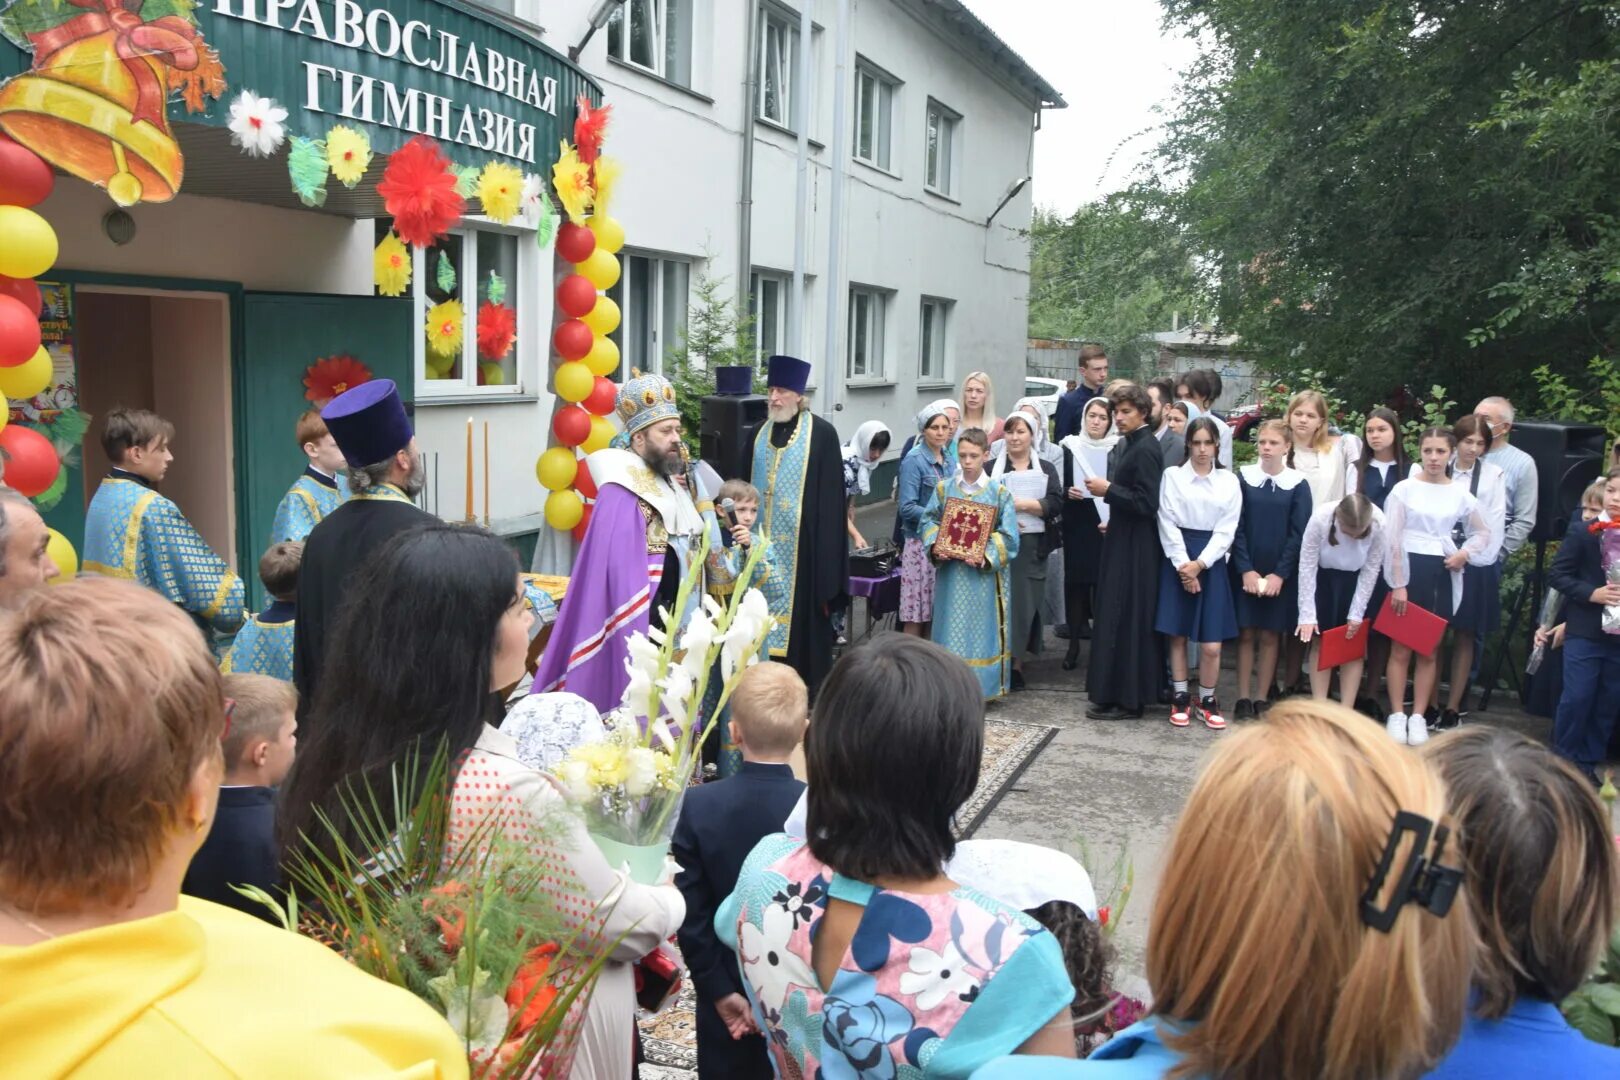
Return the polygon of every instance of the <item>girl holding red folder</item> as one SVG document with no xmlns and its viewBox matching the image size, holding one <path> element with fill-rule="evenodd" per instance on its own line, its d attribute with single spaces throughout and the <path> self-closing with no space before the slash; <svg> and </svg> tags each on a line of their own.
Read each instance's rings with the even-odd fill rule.
<svg viewBox="0 0 1620 1080">
<path fill-rule="evenodd" d="M 1454 482 L 1449 472 L 1457 438 L 1449 428 L 1431 427 L 1420 438 L 1420 474 L 1397 484 L 1387 498 L 1385 511 L 1388 546 L 1384 576 L 1391 590 L 1388 602 L 1398 617 L 1414 606 L 1448 621 L 1457 612 L 1464 594 L 1463 570 L 1472 557 L 1481 556 L 1498 542 L 1477 500 L 1465 485 Z M 1391 710 L 1385 726 L 1396 742 L 1415 746 L 1427 741 L 1427 726 L 1420 706 L 1414 703 L 1412 715 L 1406 713 L 1406 685 L 1409 669 L 1413 668 L 1413 702 L 1427 702 L 1436 682 L 1436 656 L 1418 654 L 1414 666 L 1412 646 L 1397 639 L 1392 644 L 1386 675 Z M 1461 524 L 1463 537 L 1460 547 L 1453 531 Z"/>
<path fill-rule="evenodd" d="M 1345 627 L 1349 638 L 1370 635 L 1370 627 L 1362 627 L 1385 555 L 1385 516 L 1362 494 L 1350 494 L 1335 504 L 1325 504 L 1312 514 L 1301 541 L 1298 577 L 1298 638 L 1307 645 L 1321 631 Z M 1365 660 L 1359 657 L 1339 665 L 1341 702 L 1347 707 L 1353 707 Z M 1308 662 L 1313 698 L 1327 700 L 1333 668 L 1319 670 L 1320 641 L 1312 649 Z"/>
</svg>

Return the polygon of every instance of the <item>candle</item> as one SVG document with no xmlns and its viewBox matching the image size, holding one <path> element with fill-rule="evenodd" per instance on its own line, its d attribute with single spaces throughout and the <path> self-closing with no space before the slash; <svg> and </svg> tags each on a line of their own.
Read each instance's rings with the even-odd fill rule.
<svg viewBox="0 0 1620 1080">
<path fill-rule="evenodd" d="M 472 523 L 475 519 L 474 512 L 474 463 L 473 459 L 474 439 L 474 419 L 470 416 L 467 422 L 466 443 L 467 454 L 466 463 L 466 505 L 465 520 Z"/>
<path fill-rule="evenodd" d="M 484 448 L 483 467 L 484 471 L 483 480 L 483 523 L 487 528 L 490 523 L 490 474 L 489 423 L 486 419 L 483 426 Z"/>
</svg>

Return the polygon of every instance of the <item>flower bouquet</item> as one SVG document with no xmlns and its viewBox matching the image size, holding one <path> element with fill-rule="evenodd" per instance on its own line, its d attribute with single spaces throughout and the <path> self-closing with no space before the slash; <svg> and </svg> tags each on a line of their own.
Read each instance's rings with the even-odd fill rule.
<svg viewBox="0 0 1620 1080">
<path fill-rule="evenodd" d="M 663 628 L 630 635 L 626 665 L 630 678 L 619 707 L 609 718 L 612 729 L 607 741 L 575 747 L 556 772 L 569 800 L 581 809 L 590 835 L 613 866 L 628 864 L 633 879 L 650 885 L 661 878 L 681 799 L 706 741 L 745 669 L 758 661 L 771 621 L 764 595 L 748 586 L 768 544 L 756 541 L 724 607 L 708 594 L 695 603 L 710 545 L 706 535 L 677 593 L 675 612 L 691 612 L 683 629 L 668 609 L 657 612 Z M 719 694 L 709 695 L 713 677 L 719 676 Z"/>
<path fill-rule="evenodd" d="M 267 906 L 285 928 L 323 942 L 367 973 L 413 993 L 441 1013 L 466 1045 L 471 1076 L 479 1080 L 568 1077 L 581 1021 L 596 979 L 617 941 L 600 941 L 601 919 L 570 923 L 563 911 L 565 885 L 542 881 L 543 868 L 523 849 L 507 843 L 492 829 L 480 829 L 464 843 L 447 845 L 453 775 L 442 747 L 428 764 L 411 757 L 391 775 L 392 791 L 381 797 L 362 781 L 344 794 L 344 813 L 352 828 L 347 835 L 324 815 L 319 816 L 328 844 L 303 843 L 287 857 L 288 892 L 284 901 L 250 886 L 237 890 Z"/>
</svg>

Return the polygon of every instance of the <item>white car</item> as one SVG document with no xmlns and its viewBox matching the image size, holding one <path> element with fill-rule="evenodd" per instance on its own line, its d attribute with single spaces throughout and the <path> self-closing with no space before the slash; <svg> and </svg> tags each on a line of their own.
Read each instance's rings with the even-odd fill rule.
<svg viewBox="0 0 1620 1080">
<path fill-rule="evenodd" d="M 1066 391 L 1066 384 L 1060 380 L 1041 377 L 1026 376 L 1022 398 L 1033 400 L 1039 403 L 1045 414 L 1049 424 L 1054 417 L 1060 396 Z"/>
</svg>

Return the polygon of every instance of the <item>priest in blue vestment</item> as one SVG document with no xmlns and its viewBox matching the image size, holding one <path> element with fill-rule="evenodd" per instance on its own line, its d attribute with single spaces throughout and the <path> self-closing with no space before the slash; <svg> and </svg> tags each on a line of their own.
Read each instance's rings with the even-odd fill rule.
<svg viewBox="0 0 1620 1080">
<path fill-rule="evenodd" d="M 760 512 L 753 533 L 769 540 L 772 558 L 765 574 L 752 582 L 766 597 L 773 620 L 767 642 L 769 656 L 795 667 L 813 696 L 832 665 L 834 638 L 831 614 L 848 606 L 848 560 L 843 462 L 839 437 L 831 424 L 809 412 L 805 394 L 812 365 L 792 357 L 772 356 L 767 367 L 769 419 L 747 436 L 752 452 L 751 481 L 761 494 Z"/>
</svg>

